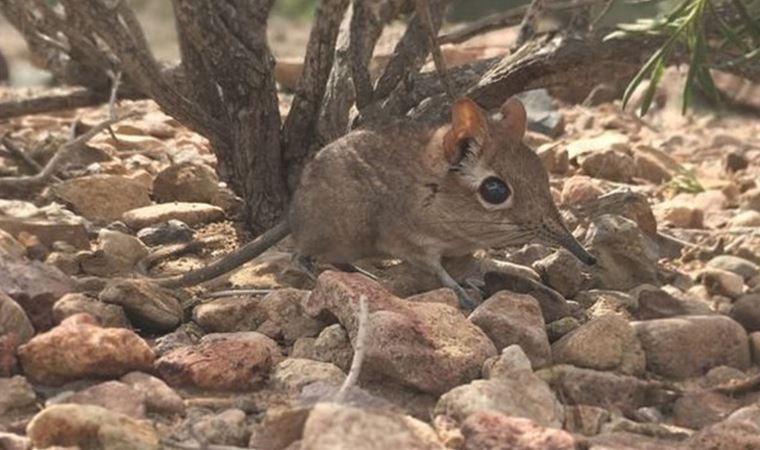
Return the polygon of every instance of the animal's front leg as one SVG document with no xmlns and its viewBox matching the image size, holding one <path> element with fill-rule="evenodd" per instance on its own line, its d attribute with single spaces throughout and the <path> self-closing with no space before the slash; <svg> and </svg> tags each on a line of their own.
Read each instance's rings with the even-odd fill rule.
<svg viewBox="0 0 760 450">
<path fill-rule="evenodd" d="M 441 263 L 440 257 L 439 257 L 426 261 L 423 267 L 432 272 L 436 276 L 443 286 L 450 288 L 456 293 L 460 306 L 462 309 L 470 311 L 475 309 L 479 305 L 452 276 L 448 272 Z"/>
</svg>

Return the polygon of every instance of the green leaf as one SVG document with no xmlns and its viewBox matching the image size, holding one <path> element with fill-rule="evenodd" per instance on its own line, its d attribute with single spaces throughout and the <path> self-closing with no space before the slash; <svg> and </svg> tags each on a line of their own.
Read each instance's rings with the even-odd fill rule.
<svg viewBox="0 0 760 450">
<path fill-rule="evenodd" d="M 665 61 L 668 57 L 664 54 L 663 57 L 659 59 L 652 72 L 650 83 L 645 93 L 640 110 L 640 115 L 642 116 L 646 115 L 650 108 L 657 90 L 657 87 L 665 70 Z"/>
<path fill-rule="evenodd" d="M 732 43 L 740 49 L 746 52 L 748 49 L 745 43 L 725 22 L 722 17 L 718 14 L 713 5 L 712 2 L 708 2 L 709 9 L 712 17 L 719 26 L 723 36 L 725 37 L 727 41 Z"/>
</svg>

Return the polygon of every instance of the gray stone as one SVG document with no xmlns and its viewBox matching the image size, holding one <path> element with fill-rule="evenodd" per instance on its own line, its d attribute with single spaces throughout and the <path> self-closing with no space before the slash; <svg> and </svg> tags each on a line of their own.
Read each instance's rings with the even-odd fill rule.
<svg viewBox="0 0 760 450">
<path fill-rule="evenodd" d="M 646 354 L 647 369 L 661 376 L 677 378 L 700 376 L 712 367 L 726 365 L 742 369 L 749 368 L 750 356 L 747 333 L 738 323 L 728 317 L 715 315 L 716 316 L 688 316 L 637 322 L 632 323 Z"/>
<path fill-rule="evenodd" d="M 514 344 L 519 345 L 526 353 L 530 359 L 533 367 L 540 368 L 551 364 L 551 353 L 548 339 L 544 326 L 544 321 L 538 301 L 529 295 L 511 293 L 504 290 L 493 295 L 483 303 L 470 315 L 469 320 L 481 328 L 496 346 L 498 351 Z"/>
<path fill-rule="evenodd" d="M 616 370 L 626 374 L 643 374 L 645 366 L 645 356 L 635 332 L 626 319 L 616 315 L 607 315 L 593 319 L 575 330 L 564 336 L 552 345 L 552 354 L 555 362 L 571 364 L 576 366 L 599 370 Z"/>
<path fill-rule="evenodd" d="M 119 305 L 124 309 L 127 315 L 135 326 L 153 331 L 168 331 L 177 327 L 181 322 L 183 315 L 183 310 L 179 301 L 167 290 L 163 289 L 147 280 L 131 279 L 117 280 L 109 283 L 99 296 L 100 300 L 107 303 Z"/>
</svg>

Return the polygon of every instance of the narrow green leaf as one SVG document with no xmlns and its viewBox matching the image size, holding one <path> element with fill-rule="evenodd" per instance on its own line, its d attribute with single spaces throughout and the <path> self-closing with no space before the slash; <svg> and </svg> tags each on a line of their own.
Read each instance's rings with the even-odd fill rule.
<svg viewBox="0 0 760 450">
<path fill-rule="evenodd" d="M 640 115 L 642 116 L 646 115 L 650 108 L 653 100 L 657 91 L 657 87 L 665 70 L 665 60 L 667 59 L 667 55 L 663 55 L 663 57 L 659 59 L 652 72 L 649 85 L 646 92 L 645 92 L 640 110 Z"/>
</svg>

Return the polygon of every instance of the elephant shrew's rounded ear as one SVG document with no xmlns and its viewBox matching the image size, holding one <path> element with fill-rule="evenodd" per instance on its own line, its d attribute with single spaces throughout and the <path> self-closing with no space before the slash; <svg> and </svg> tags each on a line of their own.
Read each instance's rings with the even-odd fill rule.
<svg viewBox="0 0 760 450">
<path fill-rule="evenodd" d="M 521 141 L 525 135 L 527 124 L 527 114 L 523 103 L 515 97 L 511 97 L 502 105 L 500 110 L 502 114 L 502 124 L 506 129 L 509 136 L 516 140 Z"/>
</svg>

